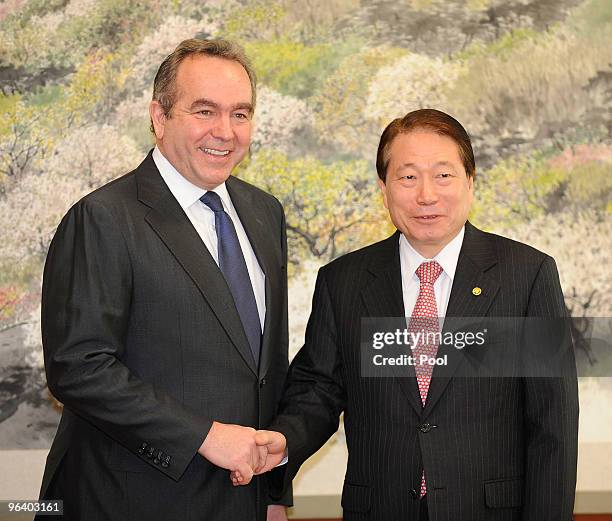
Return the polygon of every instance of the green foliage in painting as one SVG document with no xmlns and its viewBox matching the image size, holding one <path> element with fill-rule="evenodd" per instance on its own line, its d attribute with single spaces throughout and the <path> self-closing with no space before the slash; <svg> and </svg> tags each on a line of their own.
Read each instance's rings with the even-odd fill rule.
<svg viewBox="0 0 612 521">
<path fill-rule="evenodd" d="M 0 43 L 0 58 L 1 62 L 30 71 L 53 68 L 70 68 L 75 66 L 87 55 L 100 49 L 128 51 L 145 34 L 161 22 L 170 11 L 170 6 L 153 8 L 145 2 L 134 0 L 101 0 L 97 2 L 84 2 L 81 9 L 72 6 L 72 2 L 56 2 L 56 8 L 33 10 L 30 2 L 26 11 L 18 11 L 1 22 Z M 58 7 L 65 7 L 64 11 Z"/>
<path fill-rule="evenodd" d="M 476 179 L 476 195 L 470 219 L 477 225 L 489 227 L 491 223 L 507 226 L 511 226 L 550 211 L 550 206 L 565 189 L 567 174 L 560 168 L 551 167 L 540 155 L 536 155 L 530 157 L 502 160 L 486 173 L 486 179 Z"/>
<path fill-rule="evenodd" d="M 565 195 L 567 203 L 579 208 L 589 208 L 597 211 L 601 213 L 612 213 L 612 162 L 602 162 L 590 161 L 575 167 L 568 174 L 567 190 Z"/>
<path fill-rule="evenodd" d="M 493 142 L 496 148 L 501 141 L 509 139 L 521 142 L 541 142 L 548 136 L 562 135 L 589 126 L 587 114 L 592 112 L 604 114 L 608 110 L 604 101 L 597 98 L 597 93 L 589 88 L 589 84 L 608 63 L 612 63 L 612 47 L 603 35 L 582 39 L 574 35 L 559 32 L 540 36 L 536 39 L 528 38 L 519 42 L 500 57 L 487 54 L 468 60 L 465 71 L 456 82 L 448 98 L 451 106 L 451 112 L 466 123 L 471 132 Z"/>
<path fill-rule="evenodd" d="M 249 42 L 245 44 L 245 49 L 252 60 L 259 79 L 262 83 L 275 89 L 284 94 L 292 95 L 301 98 L 307 98 L 319 92 L 326 79 L 338 65 L 344 57 L 355 51 L 354 42 L 350 41 L 343 43 L 322 43 L 307 45 L 301 42 L 287 39 L 269 41 Z"/>
<path fill-rule="evenodd" d="M 4 191 L 7 180 L 16 181 L 32 170 L 41 166 L 41 162 L 53 152 L 55 146 L 67 133 L 70 129 L 89 123 L 92 119 L 103 121 L 113 110 L 116 98 L 123 89 L 127 72 L 120 56 L 99 52 L 88 56 L 63 88 L 51 85 L 25 97 L 15 95 L 2 98 L 3 115 L 0 133 L 0 193 Z"/>
<path fill-rule="evenodd" d="M 285 17 L 285 11 L 279 2 L 268 0 L 256 0 L 243 7 L 231 11 L 225 24 L 225 30 L 227 37 L 242 40 L 265 40 L 279 38 L 285 31 L 284 27 L 282 23 Z"/>
<path fill-rule="evenodd" d="M 82 119 L 89 114 L 96 114 L 96 119 L 102 119 L 113 110 L 117 96 L 123 90 L 127 76 L 129 72 L 121 56 L 110 53 L 96 52 L 87 57 L 73 76 L 71 82 L 66 91 L 65 108 L 70 114 L 74 114 L 77 118 Z"/>
<path fill-rule="evenodd" d="M 10 119 L 10 115 L 15 113 L 17 103 L 20 101 L 21 97 L 19 94 L 14 94 L 12 95 L 0 95 L 0 137 L 10 132 L 10 127 L 9 123 Z"/>
<path fill-rule="evenodd" d="M 290 250 L 291 262 L 297 267 L 303 258 L 314 257 L 322 261 L 332 259 L 369 239 L 381 238 L 386 230 L 386 219 L 374 174 L 366 161 L 335 162 L 331 164 L 325 164 L 310 156 L 291 160 L 280 152 L 268 151 L 255 155 L 243 172 L 242 177 L 276 196 L 285 207 L 288 234 L 291 245 Z"/>
<path fill-rule="evenodd" d="M 511 158 L 501 161 L 486 173 L 486 179 L 477 180 L 476 198 L 471 217 L 472 221 L 488 229 L 493 222 L 496 226 L 511 227 L 545 215 L 571 211 L 578 213 L 588 210 L 603 216 L 610 211 L 610 201 L 612 197 L 612 151 L 606 147 L 581 144 L 555 156 L 538 152 L 523 158 Z"/>
<path fill-rule="evenodd" d="M 510 31 L 506 34 L 495 40 L 487 44 L 481 41 L 474 42 L 465 49 L 454 56 L 455 60 L 467 60 L 474 59 L 478 57 L 487 57 L 504 58 L 510 54 L 525 41 L 530 41 L 537 40 L 539 33 L 533 29 L 527 28 L 518 28 Z"/>
<path fill-rule="evenodd" d="M 612 211 L 612 44 L 612 3 L 607 0 L 559 0 L 544 11 L 539 0 L 407 0 L 403 4 L 361 2 L 357 0 L 212 0 L 208 3 L 195 0 L 19 0 L 1 3 L 0 16 L 0 226 L 17 237 L 0 242 L 0 286 L 5 303 L 30 291 L 61 213 L 84 193 L 135 166 L 151 145 L 148 111 L 152 79 L 160 63 L 181 40 L 202 35 L 233 38 L 244 46 L 253 63 L 261 86 L 256 109 L 252 159 L 240 167 L 240 175 L 276 195 L 286 207 L 292 274 L 313 257 L 319 264 L 380 238 L 392 230 L 378 194 L 374 162 L 380 131 L 390 120 L 418 107 L 431 106 L 451 113 L 465 125 L 473 140 L 479 168 L 472 221 L 488 229 L 511 231 L 580 214 L 580 222 L 604 222 Z M 397 25 L 400 7 L 423 21 L 423 34 L 409 34 Z M 455 33 L 448 34 L 449 17 Z M 15 223 L 14 214 L 27 216 Z"/>
<path fill-rule="evenodd" d="M 368 89 L 365 87 L 379 69 L 406 54 L 405 49 L 382 47 L 373 47 L 348 56 L 327 79 L 322 89 L 312 100 L 318 112 L 315 127 L 322 141 L 329 141 L 342 147 L 345 151 L 359 156 L 364 147 L 364 141 L 376 141 L 378 132 L 378 125 L 374 124 L 367 116 L 367 109 Z"/>
<path fill-rule="evenodd" d="M 576 9 L 570 16 L 568 22 L 568 26 L 576 29 L 582 35 L 588 37 L 594 34 L 605 32 L 610 36 L 610 30 L 612 26 L 612 3 L 608 0 L 587 0 Z"/>
</svg>

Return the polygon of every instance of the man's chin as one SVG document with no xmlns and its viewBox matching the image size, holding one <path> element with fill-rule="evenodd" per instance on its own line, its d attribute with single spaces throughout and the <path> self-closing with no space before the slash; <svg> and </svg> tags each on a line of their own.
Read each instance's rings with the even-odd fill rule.
<svg viewBox="0 0 612 521">
<path fill-rule="evenodd" d="M 190 176 L 182 175 L 191 183 L 199 187 L 207 190 L 211 190 L 224 183 L 228 179 L 231 174 L 231 170 L 227 169 L 220 169 L 204 168 L 200 167 L 197 171 L 191 171 Z"/>
</svg>

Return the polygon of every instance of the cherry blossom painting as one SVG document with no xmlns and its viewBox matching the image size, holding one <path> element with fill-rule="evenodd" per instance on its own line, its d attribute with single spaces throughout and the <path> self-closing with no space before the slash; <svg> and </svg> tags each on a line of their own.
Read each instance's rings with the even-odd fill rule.
<svg viewBox="0 0 612 521">
<path fill-rule="evenodd" d="M 155 0 L 0 0 L 0 413 L 0 449 L 48 448 L 55 431 L 60 408 L 46 388 L 40 333 L 41 275 L 49 243 L 60 220 L 68 208 L 88 192 L 136 167 L 152 146 L 148 108 L 156 68 L 181 40 L 193 37 L 221 37 L 239 40 L 252 60 L 259 78 L 254 133 L 250 156 L 236 174 L 275 194 L 285 206 L 289 238 L 291 355 L 301 346 L 316 269 L 339 255 L 385 237 L 393 231 L 382 205 L 374 164 L 380 131 L 393 119 L 419 107 L 435 107 L 456 116 L 472 135 L 477 164 L 476 195 L 471 221 L 482 228 L 524 241 L 552 255 L 557 261 L 568 308 L 574 317 L 610 317 L 612 312 L 612 276 L 609 266 L 612 226 L 612 5 L 609 0 L 230 0 L 162 2 Z M 576 354 L 583 367 L 596 364 L 602 355 L 581 351 Z M 601 381 L 589 382 L 590 393 L 612 393 Z"/>
</svg>

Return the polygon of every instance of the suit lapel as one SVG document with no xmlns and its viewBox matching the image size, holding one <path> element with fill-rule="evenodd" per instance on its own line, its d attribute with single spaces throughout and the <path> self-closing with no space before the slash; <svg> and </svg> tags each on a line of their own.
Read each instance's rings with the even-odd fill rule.
<svg viewBox="0 0 612 521">
<path fill-rule="evenodd" d="M 259 375 L 265 375 L 270 362 L 271 340 L 271 325 L 278 322 L 274 315 L 278 313 L 281 296 L 280 282 L 278 277 L 279 269 L 279 260 L 275 259 L 274 251 L 279 249 L 278 242 L 275 248 L 275 241 L 279 240 L 278 234 L 270 233 L 271 229 L 262 217 L 267 213 L 255 203 L 249 191 L 245 190 L 240 180 L 230 176 L 226 183 L 233 204 L 238 214 L 260 266 L 265 276 L 265 301 L 266 309 L 259 365 Z"/>
<path fill-rule="evenodd" d="M 138 199 L 150 208 L 145 219 L 171 252 L 196 285 L 199 290 L 244 360 L 256 375 L 257 369 L 243 327 L 228 286 L 218 266 L 184 212 L 164 182 L 150 154 L 136 171 L 138 190 Z"/>
<path fill-rule="evenodd" d="M 495 277 L 493 267 L 497 264 L 498 260 L 495 244 L 489 236 L 466 222 L 465 235 L 460 253 L 445 317 L 485 317 L 499 289 L 499 283 Z M 442 344 L 439 349 L 438 356 L 447 355 L 448 362 L 446 366 L 435 366 L 428 394 L 424 412 L 425 418 L 435 406 L 457 369 L 463 361 L 463 351 L 452 346 Z M 443 332 L 452 332 L 462 321 L 445 320 Z M 474 288 L 480 288 L 481 292 L 478 296 L 473 293 Z"/>
<path fill-rule="evenodd" d="M 404 317 L 404 311 L 400 262 L 399 253 L 399 231 L 381 243 L 378 250 L 372 252 L 372 260 L 369 266 L 369 270 L 373 277 L 370 283 L 366 285 L 362 291 L 362 298 L 369 317 Z M 422 410 L 415 374 L 413 368 L 406 374 L 403 368 L 396 366 L 391 367 L 397 376 L 396 380 L 406 396 L 410 404 L 420 417 Z"/>
</svg>

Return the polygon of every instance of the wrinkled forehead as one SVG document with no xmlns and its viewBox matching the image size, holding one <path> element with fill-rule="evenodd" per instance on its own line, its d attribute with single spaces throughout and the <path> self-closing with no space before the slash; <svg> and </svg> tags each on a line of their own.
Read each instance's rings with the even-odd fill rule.
<svg viewBox="0 0 612 521">
<path fill-rule="evenodd" d="M 387 163 L 407 163 L 424 168 L 439 165 L 458 165 L 463 167 L 459 144 L 451 137 L 429 129 L 416 129 L 401 133 L 394 137 L 387 149 L 386 159 Z"/>
<path fill-rule="evenodd" d="M 250 78 L 244 66 L 237 61 L 214 56 L 200 55 L 186 57 L 178 68 L 176 78 L 176 93 L 177 99 L 182 98 L 190 103 L 197 99 L 207 99 L 212 100 L 219 104 L 235 105 L 248 103 L 253 104 L 254 96 Z"/>
</svg>

